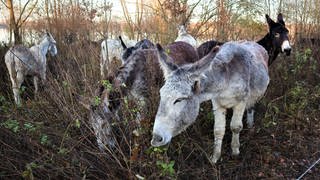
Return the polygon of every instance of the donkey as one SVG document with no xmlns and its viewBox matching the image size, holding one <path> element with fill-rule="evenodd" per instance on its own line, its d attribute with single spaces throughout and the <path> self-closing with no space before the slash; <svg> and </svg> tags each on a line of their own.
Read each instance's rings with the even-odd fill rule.
<svg viewBox="0 0 320 180">
<path fill-rule="evenodd" d="M 116 69 L 117 68 L 122 64 L 121 60 L 122 54 L 125 49 L 123 47 L 121 43 L 123 43 L 122 40 L 118 39 L 106 39 L 101 42 L 101 46 L 100 65 L 100 72 L 102 79 L 106 78 L 107 76 L 106 71 L 109 71 L 113 69 L 114 68 Z M 130 41 L 128 41 L 130 46 L 130 47 L 135 45 L 136 42 Z M 116 67 L 113 67 L 114 64 Z"/>
<path fill-rule="evenodd" d="M 277 22 L 274 22 L 266 13 L 266 18 L 269 28 L 269 33 L 268 33 L 261 39 L 257 42 L 259 44 L 263 46 L 267 51 L 269 55 L 269 57 L 268 64 L 271 65 L 277 57 L 280 52 L 284 53 L 288 56 L 289 56 L 291 52 L 291 48 L 288 35 L 289 31 L 285 26 L 285 21 L 284 23 L 283 17 L 281 13 L 279 13 L 277 18 Z"/>
<path fill-rule="evenodd" d="M 190 44 L 195 48 L 197 48 L 198 43 L 197 42 L 193 36 L 188 33 L 187 33 L 186 29 L 184 25 L 179 25 L 178 28 L 178 36 L 175 41 L 175 42 L 180 41 L 186 42 Z"/>
<path fill-rule="evenodd" d="M 127 60 L 124 65 L 119 68 L 115 77 L 111 76 L 107 78 L 111 85 L 110 87 L 100 86 L 94 95 L 101 99 L 101 103 L 97 105 L 82 97 L 78 97 L 78 101 L 87 109 L 89 110 L 89 121 L 93 128 L 97 141 L 99 149 L 103 151 L 109 148 L 113 149 L 116 148 L 117 142 L 115 132 L 115 127 L 111 125 L 121 123 L 119 113 L 123 97 L 127 96 L 135 101 L 139 108 L 139 111 L 135 120 L 132 125 L 136 127 L 140 126 L 140 121 L 145 119 L 145 113 L 150 112 L 148 109 L 152 100 L 149 99 L 156 96 L 156 94 L 151 94 L 157 92 L 163 83 L 162 73 L 158 64 L 156 49 L 142 49 L 134 52 Z M 132 133 L 137 136 L 138 131 L 136 131 Z"/>
<path fill-rule="evenodd" d="M 270 66 L 274 61 L 276 59 L 280 52 L 284 53 L 288 56 L 290 55 L 291 49 L 291 48 L 288 36 L 289 31 L 288 30 L 285 26 L 285 21 L 284 23 L 283 17 L 281 13 L 279 13 L 277 18 L 277 22 L 274 22 L 266 13 L 266 19 L 269 27 L 269 31 L 261 40 L 257 41 L 257 43 L 264 47 L 267 51 L 269 56 L 268 62 L 268 66 Z M 212 40 L 207 42 L 206 42 L 201 45 L 197 48 L 198 53 L 200 58 L 204 57 L 205 55 L 209 53 L 211 49 L 217 45 L 220 45 L 224 43 Z M 247 124 L 249 128 L 253 127 L 254 121 L 254 110 L 255 109 L 251 108 L 247 110 Z"/>
<path fill-rule="evenodd" d="M 263 38 L 256 42 L 259 44 L 264 47 L 267 51 L 269 55 L 268 65 L 270 66 L 274 61 L 276 59 L 280 52 L 284 53 L 288 56 L 290 55 L 291 49 L 291 48 L 288 35 L 289 31 L 285 26 L 285 23 L 283 19 L 283 16 L 280 12 L 277 17 L 277 22 L 273 21 L 267 14 L 265 16 L 268 24 L 269 30 L 269 31 Z M 211 49 L 217 45 L 221 45 L 225 42 L 220 42 L 212 40 L 204 43 L 200 45 L 197 49 L 199 56 L 199 58 L 201 58 L 208 54 L 211 50 Z"/>
<path fill-rule="evenodd" d="M 162 68 L 169 72 L 164 85 L 160 91 L 160 104 L 156 116 L 153 129 L 153 136 L 151 141 L 151 145 L 156 147 L 165 145 L 170 142 L 172 138 L 180 133 L 195 121 L 199 112 L 200 103 L 208 100 L 212 101 L 215 118 L 214 131 L 215 140 L 214 145 L 214 151 L 210 161 L 215 164 L 220 157 L 222 141 L 225 131 L 226 118 L 225 116 L 227 108 L 232 108 L 234 112 L 230 125 L 233 134 L 231 143 L 232 153 L 237 156 L 240 152 L 239 149 L 240 145 L 239 138 L 239 134 L 242 129 L 242 119 L 245 109 L 249 108 L 265 94 L 269 81 L 268 70 L 267 66 L 268 56 L 267 51 L 257 43 L 248 41 L 242 42 L 229 42 L 219 47 L 214 48 L 209 54 L 194 64 L 185 65 L 180 67 L 170 63 L 170 59 L 159 44 L 157 45 L 160 61 Z"/>
<path fill-rule="evenodd" d="M 111 125 L 113 122 L 120 121 L 118 113 L 120 109 L 122 101 L 121 102 L 122 97 L 126 96 L 135 101 L 138 106 L 139 104 L 139 112 L 137 115 L 135 123 L 138 127 L 141 120 L 145 120 L 148 112 L 152 112 L 153 104 L 159 101 L 158 93 L 160 88 L 163 84 L 164 76 L 161 69 L 158 58 L 158 54 L 156 49 L 140 49 L 133 52 L 119 69 L 115 77 L 110 77 L 109 81 L 112 85 L 110 89 L 103 86 L 99 87 L 97 91 L 96 96 L 100 97 L 101 101 L 99 105 L 92 103 L 84 98 L 77 98 L 85 108 L 89 110 L 90 121 L 95 132 L 100 149 L 105 149 L 106 145 L 111 148 L 115 147 L 115 143 L 116 141 L 114 137 Z M 194 57 L 198 57 L 196 51 L 190 44 L 183 42 L 174 42 L 165 47 L 166 52 L 170 52 L 167 54 L 175 60 L 170 63 L 176 64 L 178 66 L 195 61 Z"/>
<path fill-rule="evenodd" d="M 127 46 L 123 41 L 121 36 L 119 36 L 120 41 L 124 52 L 123 51 L 121 59 L 123 65 L 124 64 L 131 54 L 135 51 L 139 49 L 155 49 L 155 45 L 149 40 L 148 39 L 144 39 L 136 43 L 134 46 L 128 47 Z"/>
<path fill-rule="evenodd" d="M 203 43 L 197 48 L 197 52 L 199 56 L 200 59 L 207 55 L 212 49 L 213 48 L 216 46 L 220 46 L 223 45 L 223 42 L 221 42 L 213 40 L 208 40 L 210 41 L 207 41 Z"/>
<path fill-rule="evenodd" d="M 21 99 L 19 94 L 19 90 L 23 82 L 26 75 L 30 75 L 33 76 L 34 83 L 35 89 L 36 94 L 38 90 L 38 81 L 39 77 L 44 83 L 46 80 L 46 66 L 47 62 L 46 57 L 47 52 L 50 52 L 52 56 L 56 56 L 57 52 L 56 42 L 53 37 L 48 31 L 44 35 L 40 44 L 32 46 L 30 49 L 22 45 L 16 45 L 10 48 L 5 55 L 5 61 L 10 77 L 12 84 L 13 91 L 15 103 L 20 106 L 21 102 Z"/>
</svg>

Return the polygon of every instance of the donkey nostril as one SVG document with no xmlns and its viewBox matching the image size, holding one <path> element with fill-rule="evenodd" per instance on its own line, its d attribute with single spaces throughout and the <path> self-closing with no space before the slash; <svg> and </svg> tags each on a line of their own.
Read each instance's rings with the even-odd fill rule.
<svg viewBox="0 0 320 180">
<path fill-rule="evenodd" d="M 284 52 L 287 54 L 285 55 L 290 55 L 291 51 L 291 49 L 289 47 L 288 49 L 284 49 Z"/>
<path fill-rule="evenodd" d="M 153 140 L 154 142 L 158 142 L 158 143 L 163 141 L 163 138 L 160 136 L 156 134 L 153 135 Z"/>
</svg>

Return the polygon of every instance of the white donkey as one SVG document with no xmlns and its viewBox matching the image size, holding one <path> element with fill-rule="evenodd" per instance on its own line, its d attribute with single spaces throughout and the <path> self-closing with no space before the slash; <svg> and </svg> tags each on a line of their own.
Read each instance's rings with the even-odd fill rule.
<svg viewBox="0 0 320 180">
<path fill-rule="evenodd" d="M 237 155 L 240 153 L 239 149 L 240 145 L 239 138 L 239 134 L 243 126 L 242 119 L 245 109 L 250 107 L 263 96 L 269 83 L 269 78 L 267 65 L 268 59 L 267 51 L 257 43 L 249 41 L 243 42 L 230 42 L 226 43 L 219 48 L 214 48 L 210 53 L 194 64 L 187 65 L 180 67 L 170 63 L 170 58 L 166 55 L 161 46 L 157 45 L 159 53 L 161 66 L 168 72 L 164 86 L 160 89 L 160 102 L 153 129 L 153 137 L 151 142 L 152 146 L 161 146 L 170 142 L 172 138 L 180 133 L 195 121 L 198 115 L 200 103 L 208 100 L 212 101 L 215 119 L 214 128 L 214 135 L 215 139 L 214 146 L 214 153 L 210 160 L 215 164 L 220 157 L 222 141 L 225 133 L 226 119 L 226 110 L 233 107 L 233 114 L 230 126 L 233 134 L 231 145 L 233 155 Z"/>
<path fill-rule="evenodd" d="M 38 79 L 41 78 L 43 82 L 46 80 L 46 55 L 49 50 L 52 56 L 57 54 L 56 42 L 50 33 L 46 32 L 41 41 L 40 44 L 32 46 L 30 49 L 22 45 L 16 45 L 10 48 L 5 55 L 5 61 L 10 77 L 12 84 L 13 91 L 15 103 L 20 106 L 21 102 L 19 91 L 20 87 L 23 82 L 26 75 L 32 75 L 34 79 L 35 93 L 37 93 L 38 89 Z"/>
<path fill-rule="evenodd" d="M 106 78 L 108 74 L 107 73 L 106 71 L 108 71 L 112 70 L 112 63 L 118 64 L 118 66 L 122 65 L 123 64 L 122 59 L 122 55 L 124 50 L 127 48 L 126 45 L 122 44 L 121 40 L 119 39 L 106 39 L 102 41 L 101 46 L 100 65 L 100 69 L 101 77 L 102 79 Z M 135 45 L 136 43 L 136 41 L 130 40 L 127 41 L 129 47 L 131 47 Z M 113 67 L 116 69 L 119 67 Z"/>
<path fill-rule="evenodd" d="M 178 28 L 178 36 L 175 41 L 175 42 L 180 41 L 182 41 L 186 42 L 190 44 L 195 48 L 197 48 L 198 44 L 194 37 L 187 32 L 185 26 L 183 25 L 179 25 Z"/>
</svg>

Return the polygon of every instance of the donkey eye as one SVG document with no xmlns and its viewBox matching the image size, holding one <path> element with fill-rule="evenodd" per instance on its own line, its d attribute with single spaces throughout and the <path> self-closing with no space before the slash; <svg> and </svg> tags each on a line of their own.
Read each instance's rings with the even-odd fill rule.
<svg viewBox="0 0 320 180">
<path fill-rule="evenodd" d="M 280 36 L 280 33 L 276 33 L 275 36 L 277 38 L 281 37 Z"/>
<path fill-rule="evenodd" d="M 181 98 L 179 98 L 175 100 L 173 104 L 175 104 L 182 101 L 182 100 L 186 100 L 188 98 L 183 97 Z"/>
<path fill-rule="evenodd" d="M 183 99 L 179 98 L 175 100 L 173 104 L 175 104 L 182 101 L 182 100 Z"/>
</svg>

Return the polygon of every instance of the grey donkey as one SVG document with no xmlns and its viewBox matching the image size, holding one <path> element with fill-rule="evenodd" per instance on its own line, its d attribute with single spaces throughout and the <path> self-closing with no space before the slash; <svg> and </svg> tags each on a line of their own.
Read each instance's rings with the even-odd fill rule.
<svg viewBox="0 0 320 180">
<path fill-rule="evenodd" d="M 160 68 L 157 50 L 155 49 L 140 49 L 134 51 L 126 60 L 122 66 L 118 68 L 115 77 L 109 77 L 108 80 L 112 84 L 110 89 L 103 86 L 98 88 L 95 95 L 101 99 L 101 103 L 97 105 L 93 103 L 88 99 L 83 97 L 78 97 L 79 102 L 86 107 L 89 111 L 90 122 L 95 132 L 98 144 L 101 150 L 115 148 L 117 144 L 117 140 L 115 137 L 114 132 L 117 127 L 111 125 L 123 122 L 121 118 L 121 104 L 123 105 L 124 96 L 133 101 L 134 101 L 138 108 L 134 125 L 140 126 L 140 121 L 148 120 L 150 115 L 154 115 L 159 101 L 159 97 L 158 93 L 164 81 L 164 76 Z M 173 42 L 164 48 L 170 57 L 172 57 L 172 63 L 178 66 L 185 64 L 192 63 L 198 60 L 198 56 L 196 51 L 190 44 L 183 42 Z"/>
<path fill-rule="evenodd" d="M 10 77 L 12 84 L 13 91 L 15 103 L 19 106 L 21 104 L 20 95 L 20 87 L 23 82 L 26 75 L 32 75 L 34 78 L 35 94 L 38 90 L 38 79 L 41 78 L 44 83 L 46 79 L 46 55 L 48 51 L 53 56 L 57 54 L 56 42 L 53 37 L 49 32 L 46 32 L 43 37 L 40 43 L 29 48 L 22 45 L 16 45 L 10 48 L 5 55 L 5 63 L 7 67 Z"/>
<path fill-rule="evenodd" d="M 164 145 L 169 143 L 173 137 L 179 134 L 195 121 L 199 112 L 200 103 L 208 100 L 212 101 L 215 120 L 214 127 L 214 149 L 213 154 L 209 160 L 215 164 L 221 155 L 221 147 L 223 138 L 225 133 L 226 119 L 226 110 L 231 107 L 234 111 L 230 125 L 232 133 L 232 139 L 231 146 L 233 155 L 238 155 L 240 145 L 239 138 L 239 134 L 243 126 L 242 119 L 245 109 L 249 108 L 264 95 L 269 83 L 269 78 L 267 65 L 268 59 L 267 51 L 257 43 L 249 41 L 243 41 L 241 42 L 230 42 L 226 43 L 220 47 L 216 47 L 207 55 L 197 62 L 179 67 L 169 62 L 171 57 L 168 57 L 160 45 L 157 45 L 158 52 L 160 59 L 162 69 L 166 69 L 167 75 L 164 86 L 160 90 L 160 102 L 156 116 L 153 129 L 153 136 L 151 141 L 151 145 L 156 147 Z"/>
</svg>

